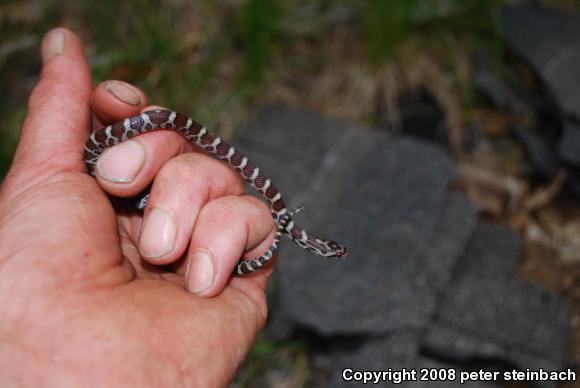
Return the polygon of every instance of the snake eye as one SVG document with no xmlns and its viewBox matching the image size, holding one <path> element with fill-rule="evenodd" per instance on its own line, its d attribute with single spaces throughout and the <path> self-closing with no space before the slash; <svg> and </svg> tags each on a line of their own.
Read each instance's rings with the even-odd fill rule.
<svg viewBox="0 0 580 388">
<path fill-rule="evenodd" d="M 333 257 L 344 257 L 348 256 L 348 253 L 347 248 L 337 243 L 334 243 L 332 248 L 335 252 L 335 256 Z"/>
</svg>

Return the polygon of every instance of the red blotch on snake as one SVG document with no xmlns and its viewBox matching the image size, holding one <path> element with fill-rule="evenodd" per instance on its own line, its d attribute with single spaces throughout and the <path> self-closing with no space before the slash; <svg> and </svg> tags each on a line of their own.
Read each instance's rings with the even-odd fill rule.
<svg viewBox="0 0 580 388">
<path fill-rule="evenodd" d="M 144 124 L 144 121 L 140 115 L 139 116 L 135 116 L 130 119 L 130 128 L 135 130 L 140 131 L 142 128 Z"/>
<path fill-rule="evenodd" d="M 253 182 L 255 186 L 259 189 L 260 189 L 264 186 L 266 178 L 263 175 L 259 174 L 258 175 Z"/>
<path fill-rule="evenodd" d="M 171 112 L 167 110 L 156 110 L 154 111 L 150 111 L 145 113 L 149 115 L 151 122 L 155 123 L 156 125 L 160 125 L 166 122 L 170 116 Z"/>
<path fill-rule="evenodd" d="M 106 138 L 105 130 L 100 130 L 96 132 L 95 133 L 95 138 L 98 143 L 100 143 L 104 144 L 106 140 L 107 136 Z"/>
<path fill-rule="evenodd" d="M 242 171 L 245 178 L 250 178 L 256 168 L 255 165 L 249 162 L 244 167 Z"/>
<path fill-rule="evenodd" d="M 230 147 L 227 143 L 223 142 L 220 142 L 216 148 L 217 155 L 222 157 L 226 155 Z"/>
<path fill-rule="evenodd" d="M 278 191 L 276 187 L 274 185 L 270 185 L 272 186 L 269 186 L 264 195 L 269 199 L 271 199 L 275 196 Z"/>
<path fill-rule="evenodd" d="M 238 166 L 240 165 L 243 158 L 241 154 L 237 151 L 235 151 L 231 158 L 231 164 L 234 166 Z"/>
<path fill-rule="evenodd" d="M 174 120 L 174 124 L 176 128 L 180 128 L 185 126 L 187 122 L 188 117 L 180 113 L 177 113 L 177 114 Z"/>
<path fill-rule="evenodd" d="M 208 132 L 209 133 L 204 134 L 201 139 L 201 144 L 203 145 L 207 145 L 211 143 L 215 140 L 215 136 L 212 134 Z"/>
<path fill-rule="evenodd" d="M 111 135 L 116 138 L 120 140 L 122 139 L 123 135 L 124 131 L 125 133 L 124 127 L 122 123 L 114 123 L 111 129 Z"/>
<path fill-rule="evenodd" d="M 284 201 L 281 199 L 278 200 L 272 204 L 272 209 L 277 212 L 278 212 L 284 208 L 285 206 Z"/>
</svg>

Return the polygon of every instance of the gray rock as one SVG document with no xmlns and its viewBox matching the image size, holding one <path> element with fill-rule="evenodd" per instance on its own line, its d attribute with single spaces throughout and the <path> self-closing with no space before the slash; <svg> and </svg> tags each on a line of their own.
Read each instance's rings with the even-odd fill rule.
<svg viewBox="0 0 580 388">
<path fill-rule="evenodd" d="M 327 168 L 332 169 L 334 161 L 324 157 L 336 147 L 340 147 L 346 132 L 352 125 L 346 122 L 321 116 L 311 111 L 284 105 L 269 105 L 260 109 L 255 119 L 235 140 L 235 146 L 246 155 L 269 177 L 270 177 L 285 196 L 286 201 L 291 203 L 308 191 L 313 183 L 314 173 L 319 170 L 323 162 L 330 163 Z M 319 202 L 313 202 L 317 207 Z M 304 214 L 308 214 L 307 208 Z"/>
<path fill-rule="evenodd" d="M 363 333 L 385 333 L 401 327 L 424 327 L 434 306 L 435 296 L 446 282 L 454 262 L 469 238 L 476 219 L 476 209 L 460 194 L 449 195 L 448 187 L 455 176 L 455 169 L 450 159 L 440 148 L 413 140 L 393 138 L 387 134 L 355 127 L 291 108 L 273 107 L 262 112 L 241 143 L 254 160 L 268 165 L 284 193 L 294 193 L 290 205 L 305 204 L 306 208 L 295 220 L 311 233 L 341 241 L 349 247 L 351 254 L 347 260 L 321 259 L 289 243 L 283 245 L 277 263 L 277 289 L 279 293 L 273 304 L 270 330 L 278 337 L 288 336 L 293 327 L 309 327 L 324 335 Z M 280 148 L 275 158 L 271 153 L 276 146 Z"/>
<path fill-rule="evenodd" d="M 554 98 L 563 117 L 562 137 L 559 142 L 557 152 L 563 162 L 569 170 L 569 175 L 566 186 L 575 196 L 580 196 L 580 182 L 578 169 L 580 165 L 580 158 L 577 151 L 580 144 L 580 129 L 576 123 L 580 120 L 580 90 L 577 86 L 580 82 L 580 14 L 561 9 L 531 6 L 510 6 L 502 8 L 501 17 L 501 22 L 503 34 L 509 44 L 517 50 L 536 70 L 542 79 L 550 93 Z"/>
<path fill-rule="evenodd" d="M 407 374 L 404 382 L 395 380 L 395 376 L 390 377 L 389 381 L 382 382 L 381 385 L 389 386 L 393 385 L 406 386 L 418 377 L 416 369 L 419 349 L 418 344 L 418 332 L 404 332 L 384 337 L 370 339 L 366 341 L 362 341 L 356 349 L 346 354 L 332 354 L 324 365 L 329 369 L 329 387 L 343 387 L 362 384 L 343 380 L 343 370 L 348 368 L 354 371 L 406 371 L 412 373 L 415 369 L 414 376 Z M 316 366 L 321 367 L 321 362 L 317 359 Z"/>
<path fill-rule="evenodd" d="M 392 140 L 388 136 L 361 136 L 356 150 L 373 158 L 353 156 L 343 164 L 336 166 L 334 174 L 312 198 L 325 199 L 308 224 L 313 231 L 325 230 L 323 236 L 330 236 L 344 242 L 351 251 L 350 259 L 339 261 L 320 260 L 295 247 L 285 250 L 277 265 L 280 284 L 280 305 L 286 318 L 298 325 L 311 327 L 321 334 L 382 333 L 404 326 L 422 326 L 433 304 L 435 292 L 439 286 L 440 271 L 446 272 L 445 263 L 434 264 L 428 252 L 440 240 L 435 237 L 434 229 L 445 205 L 447 187 L 454 173 L 446 157 L 441 157 L 441 150 L 411 141 Z"/>
<path fill-rule="evenodd" d="M 454 270 L 455 277 L 443 295 L 423 345 L 437 352 L 459 359 L 468 360 L 478 358 L 501 360 L 525 368 L 560 369 L 565 361 L 570 339 L 570 308 L 559 296 L 544 291 L 537 286 L 519 279 L 517 272 L 518 259 L 521 253 L 521 243 L 519 237 L 507 228 L 489 224 L 482 224 L 478 228 L 470 245 Z"/>
<path fill-rule="evenodd" d="M 420 350 L 417 344 L 420 337 L 418 332 L 403 331 L 386 337 L 374 338 L 361 342 L 356 349 L 348 353 L 327 355 L 325 360 L 322 356 L 315 357 L 314 367 L 327 369 L 328 382 L 319 386 L 339 387 L 358 386 L 363 383 L 343 379 L 343 370 L 348 369 L 355 371 L 396 372 L 385 376 L 385 380 L 380 382 L 379 386 L 418 387 L 464 387 L 473 388 L 498 386 L 492 382 L 470 381 L 460 385 L 460 376 L 461 368 L 430 359 L 420 354 Z M 425 369 L 435 369 L 437 376 L 424 371 Z M 353 375 L 347 370 L 347 378 Z"/>
<path fill-rule="evenodd" d="M 515 93 L 504 83 L 502 79 L 495 74 L 488 67 L 483 69 L 478 69 L 473 77 L 473 88 L 488 100 L 494 106 L 500 109 L 516 109 L 521 103 Z"/>
<path fill-rule="evenodd" d="M 580 125 L 570 120 L 564 122 L 562 135 L 559 142 L 558 149 L 558 153 L 561 159 L 567 164 L 579 168 L 580 166 Z"/>
<path fill-rule="evenodd" d="M 580 118 L 580 90 L 577 86 L 580 82 L 580 15 L 569 11 L 554 8 L 530 6 L 508 6 L 501 9 L 501 24 L 502 34 L 510 45 L 517 50 L 519 54 L 529 61 L 540 75 L 551 93 L 555 98 L 563 113 Z"/>
<path fill-rule="evenodd" d="M 535 172 L 544 177 L 551 177 L 555 175 L 560 167 L 560 163 L 553 146 L 532 131 L 520 128 L 516 128 L 511 132 L 514 136 L 523 147 L 526 153 L 527 157 Z"/>
<path fill-rule="evenodd" d="M 397 367 L 448 366 L 449 359 L 465 364 L 474 359 L 487 359 L 524 368 L 560 368 L 564 360 L 570 336 L 570 309 L 561 299 L 519 279 L 516 266 L 522 245 L 516 235 L 507 229 L 489 225 L 477 226 L 477 209 L 461 194 L 448 191 L 455 176 L 454 164 L 440 148 L 413 140 L 392 137 L 384 133 L 371 131 L 295 108 L 276 106 L 262 109 L 254 123 L 235 144 L 268 173 L 293 205 L 306 204 L 306 208 L 295 220 L 311 233 L 336 239 L 350 247 L 351 257 L 345 260 L 321 259 L 285 241 L 276 264 L 273 298 L 268 332 L 278 338 L 286 338 L 296 329 L 305 328 L 334 344 L 339 336 L 358 338 L 359 347 L 339 349 L 338 353 L 317 355 L 317 368 L 329 371 L 328 382 L 340 387 L 340 369 L 345 366 L 384 370 Z M 427 358 L 419 349 L 441 357 Z M 492 383 L 476 382 L 473 386 L 488 386 Z"/>
</svg>

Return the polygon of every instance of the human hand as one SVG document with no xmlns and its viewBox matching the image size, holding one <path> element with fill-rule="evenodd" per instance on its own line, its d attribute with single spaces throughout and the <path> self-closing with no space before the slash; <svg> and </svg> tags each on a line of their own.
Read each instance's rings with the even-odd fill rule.
<svg viewBox="0 0 580 388">
<path fill-rule="evenodd" d="M 168 130 L 150 133 L 109 149 L 99 160 L 97 181 L 86 174 L 82 154 L 90 128 L 91 107 L 94 125 L 100 127 L 146 109 L 146 95 L 135 87 L 116 81 L 103 83 L 92 92 L 90 73 L 78 37 L 63 28 L 49 32 L 42 43 L 43 67 L 40 80 L 32 94 L 13 164 L 0 189 L 0 305 L 4 306 L 0 326 L 0 381 L 9 386 L 220 386 L 229 382 L 266 319 L 265 287 L 272 267 L 242 278 L 229 278 L 240 256 L 257 257 L 267 249 L 274 235 L 274 225 L 267 205 L 244 194 L 243 180 L 225 164 L 196 151 L 177 134 Z M 152 191 L 145 217 L 121 206 L 114 209 L 104 192 L 120 197 L 133 196 L 153 182 Z"/>
</svg>

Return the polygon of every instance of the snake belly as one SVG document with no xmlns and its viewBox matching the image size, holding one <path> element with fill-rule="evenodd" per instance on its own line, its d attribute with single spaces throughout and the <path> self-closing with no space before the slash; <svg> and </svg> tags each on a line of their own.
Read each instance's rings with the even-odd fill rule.
<svg viewBox="0 0 580 388">
<path fill-rule="evenodd" d="M 269 204 L 272 216 L 277 227 L 274 239 L 268 250 L 261 256 L 256 258 L 240 259 L 233 273 L 240 275 L 251 273 L 262 267 L 271 259 L 279 244 L 281 235 L 284 234 L 299 246 L 320 256 L 327 257 L 341 258 L 348 255 L 346 247 L 335 241 L 313 237 L 294 223 L 293 216 L 297 211 L 292 211 L 287 208 L 280 192 L 268 178 L 261 173 L 259 168 L 252 163 L 232 146 L 191 118 L 181 113 L 165 109 L 155 109 L 127 118 L 120 122 L 93 131 L 85 143 L 84 158 L 88 170 L 91 175 L 95 176 L 95 167 L 98 159 L 104 150 L 141 134 L 157 130 L 173 130 L 179 133 L 191 143 L 199 146 L 211 155 L 233 167 L 253 188 L 257 190 Z M 140 208 L 145 208 L 148 197 L 143 197 L 140 202 Z"/>
</svg>

